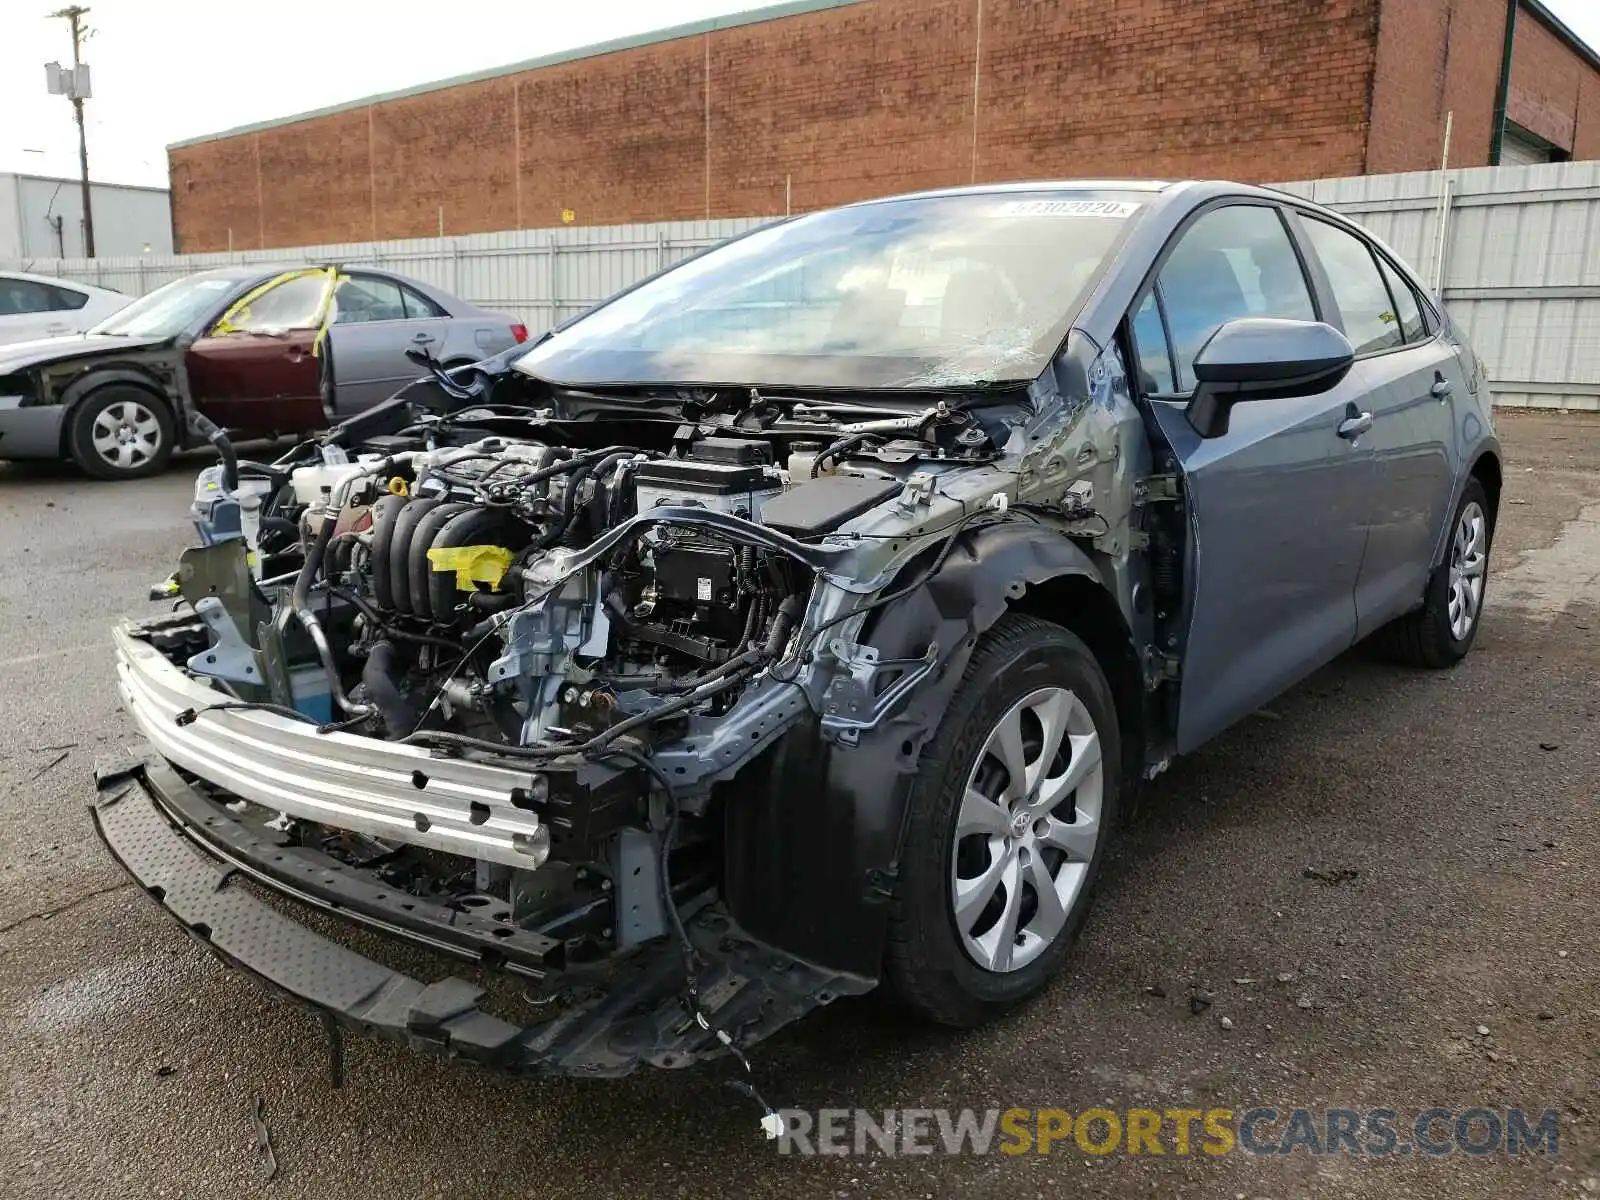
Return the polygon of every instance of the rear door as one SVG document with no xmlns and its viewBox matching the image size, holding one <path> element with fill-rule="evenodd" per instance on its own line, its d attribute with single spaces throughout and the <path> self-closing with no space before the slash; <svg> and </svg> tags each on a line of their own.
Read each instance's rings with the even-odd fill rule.
<svg viewBox="0 0 1600 1200">
<path fill-rule="evenodd" d="M 1304 212 L 1297 215 L 1316 263 L 1320 266 L 1333 310 L 1327 319 L 1344 331 L 1359 355 L 1348 382 L 1365 390 L 1364 411 L 1371 413 L 1372 427 L 1364 439 L 1375 457 L 1368 536 L 1356 588 L 1358 636 L 1365 636 L 1421 601 L 1438 539 L 1451 499 L 1456 466 L 1453 446 L 1454 396 L 1466 386 L 1458 357 L 1430 326 L 1415 290 L 1369 241 L 1349 229 Z"/>
<path fill-rule="evenodd" d="M 0 342 L 14 342 L 66 335 L 78 331 L 81 327 L 75 318 L 87 299 L 87 295 L 74 289 L 54 286 L 40 281 L 0 275 Z"/>
<path fill-rule="evenodd" d="M 1319 320 L 1320 307 L 1280 207 L 1259 201 L 1209 206 L 1180 230 L 1165 252 L 1153 285 L 1136 305 L 1130 322 L 1145 403 L 1177 459 L 1188 502 L 1187 610 L 1181 623 L 1178 750 L 1188 752 L 1352 644 L 1356 627 L 1354 592 L 1365 536 L 1372 453 L 1345 433 L 1357 393 L 1343 384 L 1319 395 L 1238 403 L 1226 434 L 1200 439 L 1183 413 L 1194 385 L 1193 358 L 1219 325 L 1244 315 Z"/>
<path fill-rule="evenodd" d="M 387 277 L 356 272 L 342 279 L 335 294 L 334 320 L 330 328 L 336 415 L 341 418 L 385 400 L 424 373 L 404 356 L 407 349 L 421 349 L 443 356 L 448 318 L 442 309 L 413 289 Z"/>
<path fill-rule="evenodd" d="M 330 274 L 324 270 L 286 274 L 247 293 L 187 349 L 185 361 L 191 393 L 198 409 L 218 424 L 232 430 L 256 434 L 302 432 L 326 425 L 321 396 L 321 364 L 316 351 L 319 332 L 327 308 Z"/>
</svg>

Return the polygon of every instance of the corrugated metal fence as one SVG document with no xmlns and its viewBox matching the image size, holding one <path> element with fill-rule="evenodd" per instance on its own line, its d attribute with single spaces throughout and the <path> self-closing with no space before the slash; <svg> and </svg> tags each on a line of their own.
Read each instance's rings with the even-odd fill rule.
<svg viewBox="0 0 1600 1200">
<path fill-rule="evenodd" d="M 195 271 L 237 264 L 339 263 L 348 266 L 378 266 L 434 284 L 472 303 L 518 316 L 536 334 L 656 271 L 706 247 L 770 221 L 770 217 L 544 229 L 253 251 L 67 260 L 0 261 L 0 269 L 16 269 L 82 281 L 138 296 Z"/>
<path fill-rule="evenodd" d="M 1449 171 L 1358 177 L 1282 185 L 1286 189 L 1337 209 L 1368 227 L 1418 270 L 1425 281 L 1435 287 L 1488 366 L 1500 406 L 1600 410 L 1600 161 Z"/>
<path fill-rule="evenodd" d="M 1468 330 L 1491 372 L 1500 405 L 1600 410 L 1600 162 L 1370 176 L 1284 184 L 1283 188 L 1343 211 L 1372 229 L 1436 287 L 1443 280 L 1443 299 Z M 194 270 L 235 263 L 335 262 L 381 266 L 431 282 L 477 304 L 514 314 L 537 333 L 672 262 L 771 219 L 766 217 L 601 227 L 575 227 L 234 253 L 0 263 L 4 267 L 68 277 L 139 295 Z"/>
</svg>

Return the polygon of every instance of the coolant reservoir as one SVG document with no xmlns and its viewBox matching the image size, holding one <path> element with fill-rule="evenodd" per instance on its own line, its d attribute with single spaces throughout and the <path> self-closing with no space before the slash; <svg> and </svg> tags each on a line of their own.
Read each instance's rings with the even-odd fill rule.
<svg viewBox="0 0 1600 1200">
<path fill-rule="evenodd" d="M 787 466 L 792 486 L 797 486 L 812 477 L 812 469 L 816 459 L 825 448 L 824 443 L 817 441 L 797 441 L 791 444 L 791 451 L 787 461 Z M 824 473 L 832 473 L 826 469 Z"/>
<path fill-rule="evenodd" d="M 356 463 L 334 464 L 321 463 L 316 465 L 297 468 L 290 474 L 290 483 L 296 503 L 306 505 L 317 502 L 325 489 L 332 491 L 343 481 L 360 473 L 364 468 Z"/>
</svg>

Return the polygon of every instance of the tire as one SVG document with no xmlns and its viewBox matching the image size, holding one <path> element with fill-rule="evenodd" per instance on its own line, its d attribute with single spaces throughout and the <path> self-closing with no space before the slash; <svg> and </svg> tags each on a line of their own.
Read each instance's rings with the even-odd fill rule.
<svg viewBox="0 0 1600 1200">
<path fill-rule="evenodd" d="M 1406 665 L 1435 669 L 1451 667 L 1469 653 L 1480 626 L 1488 575 L 1489 556 L 1492 545 L 1493 515 L 1482 483 L 1473 478 L 1466 486 L 1451 519 L 1445 561 L 1431 573 L 1422 606 L 1390 623 L 1380 634 L 1380 645 L 1391 658 Z"/>
<path fill-rule="evenodd" d="M 1059 970 L 1082 924 L 1117 816 L 1122 784 L 1120 734 L 1110 687 L 1090 649 L 1070 631 L 1035 618 L 1014 613 L 1005 615 L 980 640 L 912 787 L 901 878 L 893 903 L 885 964 L 885 978 L 892 992 L 911 1009 L 938 1023 L 969 1028 L 992 1018 L 1040 991 Z M 1039 765 L 1042 737 L 1050 728 L 1065 729 L 1059 744 L 1077 760 L 1062 757 L 1033 785 L 1038 798 L 1025 815 L 1011 800 L 1010 773 L 990 749 L 1013 720 L 1020 737 L 1025 780 Z M 1040 870 L 1058 896 L 1053 914 L 1040 904 Z M 967 797 L 969 782 L 983 796 L 1001 800 L 986 807 Z M 1005 935 L 1015 889 L 1015 938 Z M 1063 786 L 1074 773 L 1082 776 L 1070 792 Z M 1091 748 L 1099 750 L 1099 767 L 1092 766 Z"/>
<path fill-rule="evenodd" d="M 110 481 L 151 476 L 165 468 L 175 447 L 174 424 L 167 405 L 148 390 L 132 385 L 110 384 L 92 391 L 73 411 L 69 419 L 67 449 L 74 462 L 89 475 Z"/>
</svg>

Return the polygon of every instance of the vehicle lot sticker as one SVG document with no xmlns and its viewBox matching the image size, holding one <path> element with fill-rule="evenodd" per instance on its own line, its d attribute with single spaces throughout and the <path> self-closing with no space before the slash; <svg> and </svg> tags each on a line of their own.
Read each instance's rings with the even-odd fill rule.
<svg viewBox="0 0 1600 1200">
<path fill-rule="evenodd" d="M 1064 200 L 1020 200 L 1007 202 L 1000 205 L 997 215 L 1010 217 L 1033 216 L 1078 217 L 1106 217 L 1125 219 L 1131 216 L 1142 206 L 1139 202 L 1120 201 Z"/>
</svg>

